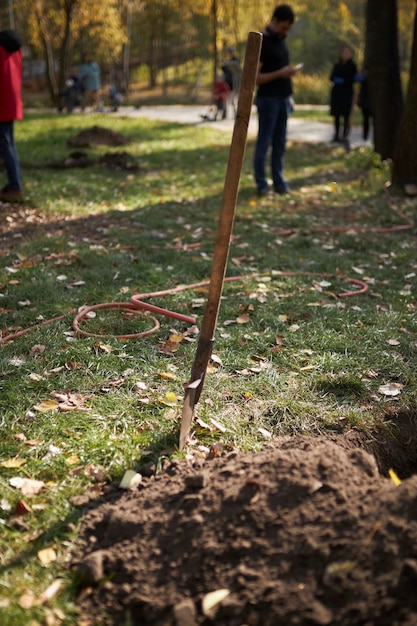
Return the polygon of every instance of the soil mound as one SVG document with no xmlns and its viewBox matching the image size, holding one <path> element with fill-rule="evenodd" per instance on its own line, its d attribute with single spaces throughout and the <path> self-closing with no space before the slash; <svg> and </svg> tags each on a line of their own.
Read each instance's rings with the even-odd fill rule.
<svg viewBox="0 0 417 626">
<path fill-rule="evenodd" d="M 179 626 L 214 625 L 221 626 L 337 625 L 396 626 L 417 624 L 417 476 L 409 478 L 398 484 L 380 475 L 375 458 L 362 449 L 323 439 L 297 437 L 285 439 L 255 454 L 231 452 L 222 457 L 172 462 L 160 473 L 144 480 L 134 491 L 122 491 L 116 486 L 110 486 L 104 498 L 90 504 L 81 528 L 82 544 L 72 563 L 83 588 L 80 593 L 81 624 Z"/>
<path fill-rule="evenodd" d="M 95 125 L 88 129 L 83 130 L 74 137 L 69 139 L 67 143 L 71 147 L 88 147 L 93 144 L 100 145 L 114 146 L 113 147 L 126 145 L 131 143 L 131 139 L 124 136 L 109 129 Z"/>
</svg>

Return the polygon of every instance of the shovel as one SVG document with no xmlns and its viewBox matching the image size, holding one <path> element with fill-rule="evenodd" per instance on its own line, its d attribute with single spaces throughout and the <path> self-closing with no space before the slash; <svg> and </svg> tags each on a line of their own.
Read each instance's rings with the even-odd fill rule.
<svg viewBox="0 0 417 626">
<path fill-rule="evenodd" d="M 251 111 L 262 38 L 262 34 L 257 32 L 250 32 L 248 36 L 238 103 L 224 186 L 223 197 L 216 239 L 207 301 L 194 360 L 191 370 L 190 380 L 185 386 L 185 392 L 180 431 L 179 450 L 183 449 L 189 436 L 195 405 L 198 401 L 203 387 L 206 371 L 212 352 L 214 338 L 230 245 L 230 241 L 234 220 L 239 184 L 247 137 L 247 133 Z"/>
</svg>

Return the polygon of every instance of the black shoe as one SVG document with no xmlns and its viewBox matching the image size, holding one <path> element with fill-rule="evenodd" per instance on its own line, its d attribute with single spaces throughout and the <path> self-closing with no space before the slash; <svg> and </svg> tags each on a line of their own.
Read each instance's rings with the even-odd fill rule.
<svg viewBox="0 0 417 626">
<path fill-rule="evenodd" d="M 346 151 L 346 152 L 350 152 L 351 146 L 348 138 L 344 138 L 342 142 L 344 147 Z"/>
<path fill-rule="evenodd" d="M 257 190 L 257 193 L 258 197 L 263 197 L 269 194 L 269 189 L 268 187 L 264 187 Z"/>
<path fill-rule="evenodd" d="M 274 188 L 274 192 L 277 194 L 282 195 L 290 194 L 288 187 L 282 187 L 280 188 Z"/>
</svg>

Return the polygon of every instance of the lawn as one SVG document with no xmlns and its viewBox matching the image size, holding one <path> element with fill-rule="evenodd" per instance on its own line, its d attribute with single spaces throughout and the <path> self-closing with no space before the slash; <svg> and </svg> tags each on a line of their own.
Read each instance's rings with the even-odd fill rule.
<svg viewBox="0 0 417 626">
<path fill-rule="evenodd" d="M 23 168 L 25 197 L 23 205 L 1 205 L 0 280 L 1 331 L 0 376 L 0 523 L 0 620 L 3 626 L 77 624 L 74 579 L 68 567 L 82 513 L 79 503 L 85 493 L 100 495 L 109 482 L 120 481 L 126 469 L 157 472 L 167 458 L 185 456 L 177 450 L 184 383 L 189 379 L 208 286 L 173 291 L 209 279 L 231 135 L 216 129 L 92 115 L 29 114 L 15 129 Z M 347 154 L 341 146 L 289 144 L 285 165 L 292 195 L 256 198 L 251 167 L 254 144 L 249 140 L 245 157 L 227 274 L 237 279 L 225 284 L 211 363 L 194 417 L 192 449 L 206 450 L 220 443 L 224 450 L 259 451 L 265 442 L 283 434 L 333 434 L 355 429 L 372 437 L 378 432 L 394 433 L 398 414 L 415 415 L 417 336 L 415 229 L 416 201 L 389 187 L 389 164 L 382 163 L 369 148 L 358 148 Z M 196 315 L 195 326 L 159 316 L 160 330 L 143 338 L 116 338 L 144 332 L 154 324 L 147 316 L 134 316 L 129 308 L 95 309 L 80 328 L 95 336 L 76 334 L 71 323 L 81 307 L 128 301 L 135 294 L 174 290 L 164 297 L 153 297 L 151 303 L 187 315 Z M 121 147 L 98 145 L 81 149 L 93 163 L 81 168 L 61 166 L 71 153 L 66 141 L 97 124 L 132 141 Z M 108 169 L 101 160 L 114 152 L 125 152 L 138 169 Z"/>
</svg>

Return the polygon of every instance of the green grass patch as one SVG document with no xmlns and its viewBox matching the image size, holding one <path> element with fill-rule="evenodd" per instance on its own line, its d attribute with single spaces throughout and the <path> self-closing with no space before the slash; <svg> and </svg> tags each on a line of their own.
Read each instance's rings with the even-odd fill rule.
<svg viewBox="0 0 417 626">
<path fill-rule="evenodd" d="M 142 333 L 154 324 L 147 316 L 133 315 L 128 308 L 96 310 L 80 327 L 95 336 L 78 337 L 71 326 L 79 307 L 129 301 L 134 295 L 171 289 L 209 279 L 231 136 L 214 128 L 198 128 L 139 119 L 107 118 L 102 115 L 30 115 L 15 127 L 26 189 L 23 206 L 2 206 L 0 292 L 2 338 L 20 332 L 14 340 L 2 343 L 0 355 L 0 526 L 0 619 L 3 626 L 45 623 L 51 610 L 62 625 L 76 624 L 74 593 L 67 564 L 81 513 L 73 498 L 101 492 L 103 482 L 119 480 L 126 469 L 140 470 L 151 461 L 157 468 L 166 456 L 176 455 L 184 384 L 189 377 L 198 335 L 182 321 L 160 317 L 160 330 L 141 339 L 116 339 L 116 335 Z M 253 140 L 249 140 L 245 157 L 227 274 L 242 278 L 225 284 L 214 347 L 218 359 L 210 367 L 196 412 L 195 437 L 205 447 L 221 441 L 224 447 L 257 451 L 269 436 L 298 433 L 321 434 L 342 432 L 353 427 L 369 432 L 395 411 L 409 411 L 416 403 L 417 326 L 415 236 L 413 229 L 388 230 L 415 219 L 416 202 L 405 197 L 389 195 L 384 187 L 390 172 L 367 147 L 347 153 L 340 147 L 291 143 L 286 154 L 286 171 L 292 190 L 291 196 L 256 198 L 252 173 Z M 122 149 L 98 145 L 84 149 L 95 164 L 83 169 L 55 169 L 50 164 L 69 155 L 68 140 L 96 123 L 131 139 Z M 202 320 L 207 290 L 203 286 L 152 298 L 154 304 Z M 138 172 L 108 170 L 97 161 L 101 154 L 125 150 L 140 163 Z M 65 581 L 58 595 L 50 602 L 39 603 L 40 594 L 58 577 Z M 14 484 L 16 478 L 43 481 L 42 489 L 31 497 Z M 369 288 L 364 295 L 342 296 L 359 288 L 351 279 L 363 281 Z M 56 559 L 46 563 L 38 557 L 41 549 L 53 548 Z M 27 515 L 16 516 L 23 503 L 28 507 Z M 399 394 L 386 395 L 387 384 Z"/>
</svg>

